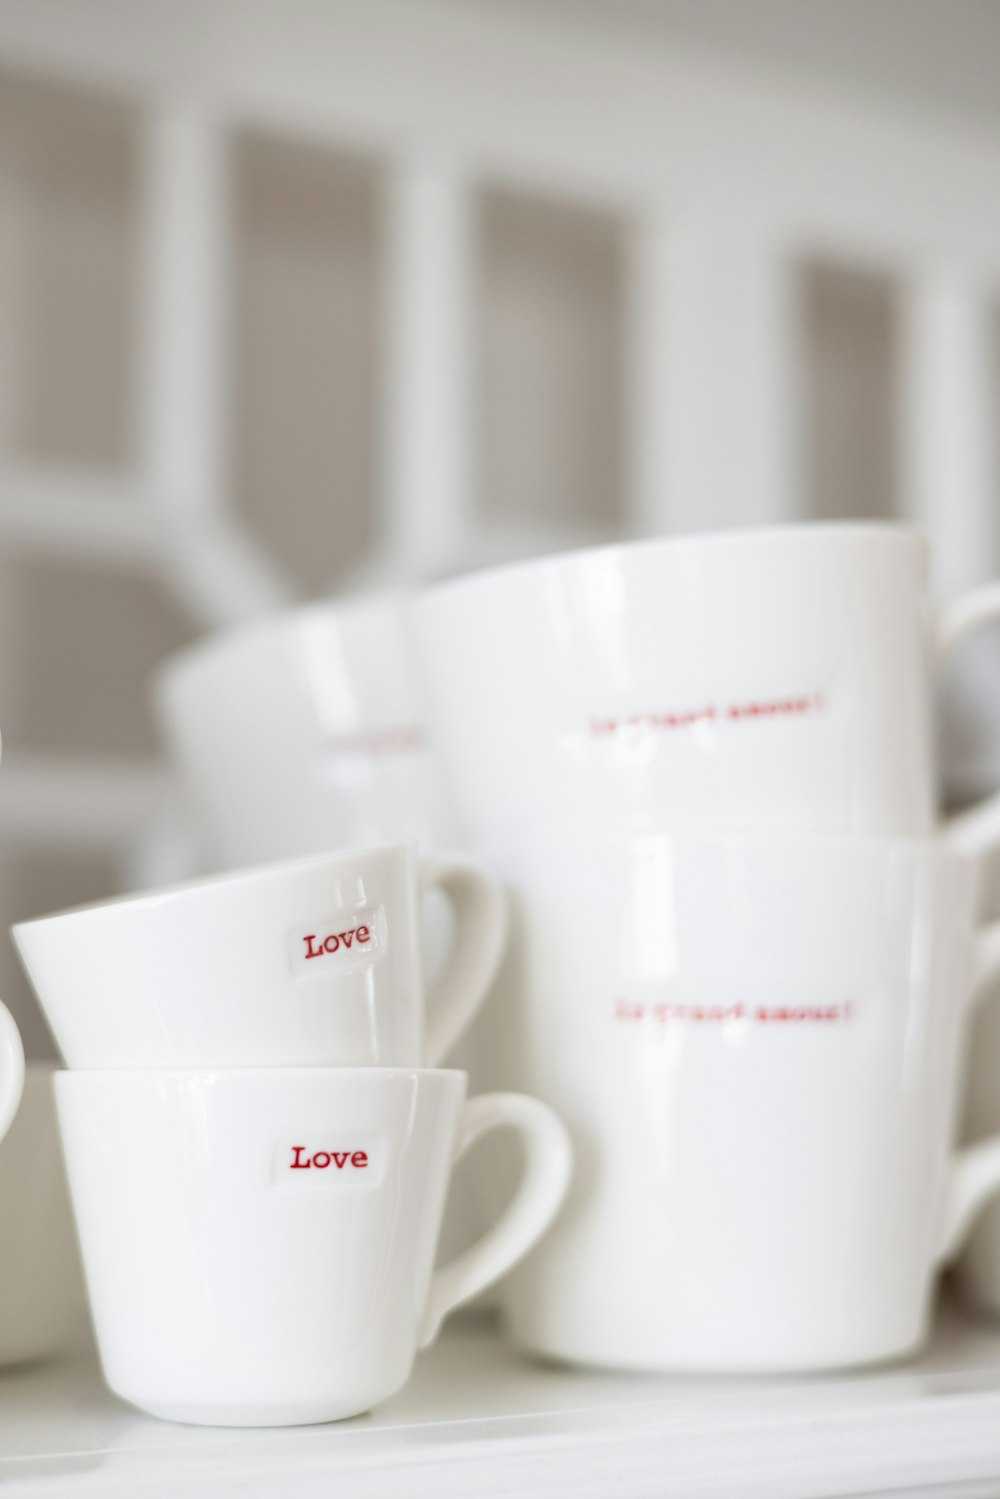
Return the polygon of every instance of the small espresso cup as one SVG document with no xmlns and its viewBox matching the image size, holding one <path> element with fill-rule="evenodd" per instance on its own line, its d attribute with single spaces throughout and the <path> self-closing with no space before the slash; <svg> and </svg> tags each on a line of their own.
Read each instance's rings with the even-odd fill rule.
<svg viewBox="0 0 1000 1499">
<path fill-rule="evenodd" d="M 344 852 L 246 871 L 91 906 L 21 924 L 12 933 L 66 1063 L 72 1068 L 319 1066 L 417 1066 L 439 1062 L 475 1014 L 496 972 L 506 932 L 505 904 L 498 884 L 474 863 L 458 858 L 418 859 L 409 844 Z M 455 909 L 453 950 L 425 1005 L 420 936 L 420 896 L 431 887 L 443 891 Z"/>
<path fill-rule="evenodd" d="M 543 1234 L 562 1203 L 572 1160 L 566 1130 L 548 1107 L 520 1095 L 481 1096 L 465 1103 L 465 1074 L 452 1071 L 372 1069 L 275 1069 L 262 1071 L 62 1073 L 56 1082 L 60 1121 L 100 1356 L 108 1384 L 120 1397 L 159 1417 L 200 1424 L 287 1425 L 332 1421 L 364 1412 L 405 1384 L 417 1349 L 431 1342 L 449 1311 L 504 1274 Z M 522 1180 L 505 1210 L 479 1241 L 443 1268 L 432 1270 L 441 1217 L 453 1164 L 482 1134 L 512 1126 L 525 1146 Z"/>
</svg>

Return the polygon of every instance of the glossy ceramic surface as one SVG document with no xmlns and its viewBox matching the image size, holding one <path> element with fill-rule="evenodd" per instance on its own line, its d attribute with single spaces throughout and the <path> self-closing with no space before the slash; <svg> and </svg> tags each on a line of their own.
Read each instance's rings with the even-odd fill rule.
<svg viewBox="0 0 1000 1499">
<path fill-rule="evenodd" d="M 567 1132 L 550 1109 L 531 1099 L 506 1095 L 465 1100 L 465 1074 L 452 1072 L 334 1069 L 254 1072 L 62 1073 L 56 1081 L 61 1127 L 102 1365 L 110 1388 L 130 1402 L 167 1419 L 222 1425 L 280 1425 L 330 1421 L 361 1413 L 406 1383 L 417 1347 L 431 1341 L 449 1310 L 506 1272 L 545 1231 L 562 1202 L 571 1166 Z M 483 1238 L 464 1255 L 431 1274 L 452 1161 L 481 1135 L 497 1127 L 514 1128 L 524 1148 L 524 1170 L 513 1199 Z"/>
<path fill-rule="evenodd" d="M 579 1362 L 649 1369 L 770 1372 L 848 1367 L 911 1353 L 925 1338 L 936 1269 L 953 1251 L 977 1208 L 1000 1186 L 1000 1146 L 994 1140 L 967 1157 L 950 1155 L 973 954 L 974 872 L 966 862 L 926 844 L 871 840 L 647 837 L 526 844 L 493 853 L 512 893 L 512 944 L 488 1011 L 490 1084 L 522 1088 L 554 1106 L 571 1126 L 578 1164 L 568 1205 L 550 1237 L 500 1290 L 510 1332 L 532 1351 Z M 995 963 L 996 933 L 982 947 Z"/>
<path fill-rule="evenodd" d="M 503 896 L 494 879 L 469 861 L 455 858 L 417 859 L 411 847 L 399 846 L 354 851 L 272 866 L 89 907 L 23 924 L 13 929 L 16 943 L 66 1062 L 72 1068 L 185 1066 L 414 1065 L 441 1058 L 475 1013 L 495 975 L 507 927 Z M 431 886 L 444 891 L 455 911 L 455 938 L 450 957 L 428 998 L 426 1026 L 419 921 L 420 894 Z"/>
<path fill-rule="evenodd" d="M 973 630 L 1000 616 L 1000 594 L 994 587 L 958 601 L 942 620 L 933 619 L 927 598 L 927 547 L 920 534 L 889 525 L 838 524 L 638 542 L 546 558 L 452 581 L 430 591 L 416 611 L 430 720 L 462 822 L 475 840 L 559 833 L 582 825 L 618 829 L 759 830 L 925 836 L 936 826 L 938 797 L 933 752 L 931 689 L 936 658 Z M 1000 836 L 1000 809 L 995 799 L 960 826 L 965 847 L 981 847 Z"/>
<path fill-rule="evenodd" d="M 25 1061 L 22 1043 L 16 1023 L 7 1008 L 0 1002 L 0 1142 L 8 1134 L 22 1098 L 25 1076 Z"/>
<path fill-rule="evenodd" d="M 413 836 L 425 851 L 452 845 L 438 772 L 427 746 L 414 662 L 408 598 L 392 595 L 313 605 L 216 635 L 173 658 L 156 680 L 155 698 L 163 727 L 192 794 L 214 859 L 227 867 Z"/>
</svg>

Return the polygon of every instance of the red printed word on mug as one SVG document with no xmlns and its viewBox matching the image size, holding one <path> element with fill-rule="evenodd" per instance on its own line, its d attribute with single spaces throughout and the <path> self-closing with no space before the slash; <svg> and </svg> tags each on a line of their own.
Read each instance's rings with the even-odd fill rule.
<svg viewBox="0 0 1000 1499">
<path fill-rule="evenodd" d="M 272 1183 L 281 1186 L 320 1188 L 362 1188 L 379 1185 L 382 1177 L 382 1152 L 377 1142 L 351 1134 L 331 1136 L 304 1133 L 277 1142 L 273 1153 L 271 1175 Z"/>
<path fill-rule="evenodd" d="M 290 1164 L 290 1170 L 323 1170 L 333 1167 L 339 1172 L 347 1168 L 353 1170 L 363 1170 L 368 1168 L 369 1162 L 368 1154 L 365 1150 L 319 1151 L 311 1154 L 305 1146 L 297 1145 L 291 1147 L 292 1158 Z"/>
<path fill-rule="evenodd" d="M 293 972 L 300 976 L 353 968 L 369 962 L 384 946 L 385 917 L 380 909 L 351 912 L 305 924 L 289 934 L 289 954 Z"/>
</svg>

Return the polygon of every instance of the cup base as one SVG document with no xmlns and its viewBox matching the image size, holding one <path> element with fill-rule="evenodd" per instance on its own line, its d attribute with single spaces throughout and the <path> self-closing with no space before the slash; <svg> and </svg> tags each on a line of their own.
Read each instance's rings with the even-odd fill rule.
<svg viewBox="0 0 1000 1499">
<path fill-rule="evenodd" d="M 831 1375 L 888 1367 L 909 1361 L 919 1353 L 927 1341 L 928 1329 L 875 1346 L 855 1346 L 790 1354 L 761 1349 L 704 1353 L 649 1345 L 625 1347 L 609 1343 L 582 1346 L 570 1339 L 531 1334 L 507 1323 L 508 1338 L 522 1354 L 541 1363 L 565 1367 L 582 1367 L 637 1374 L 718 1378 L 789 1378 L 814 1375 Z"/>
<path fill-rule="evenodd" d="M 126 1396 L 115 1390 L 117 1396 L 146 1413 L 159 1419 L 179 1424 L 241 1428 L 294 1426 L 331 1423 L 365 1414 L 370 1408 L 370 1404 L 333 1405 L 328 1402 L 305 1403 L 253 1402 L 198 1402 L 150 1400 L 134 1395 Z"/>
</svg>

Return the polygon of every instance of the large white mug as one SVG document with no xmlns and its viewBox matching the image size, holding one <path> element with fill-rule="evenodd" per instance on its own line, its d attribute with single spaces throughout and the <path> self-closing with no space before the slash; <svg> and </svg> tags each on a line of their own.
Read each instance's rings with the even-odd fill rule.
<svg viewBox="0 0 1000 1499">
<path fill-rule="evenodd" d="M 927 837 L 938 826 L 931 697 L 938 661 L 973 630 L 1000 617 L 1000 584 L 967 595 L 938 617 L 929 608 L 926 542 L 917 532 L 887 524 L 844 523 L 807 525 L 627 543 L 530 561 L 452 580 L 429 591 L 416 610 L 430 722 L 446 763 L 457 811 L 475 841 L 580 827 L 819 832 Z M 970 851 L 995 841 L 1000 830 L 1000 799 L 994 797 L 954 825 L 955 838 Z"/>
<path fill-rule="evenodd" d="M 556 1107 L 573 1134 L 577 1167 L 566 1209 L 546 1242 L 499 1290 L 509 1329 L 520 1345 L 549 1356 L 589 1364 L 664 1370 L 774 1372 L 844 1368 L 911 1354 L 925 1340 L 936 1271 L 955 1251 L 979 1207 L 1000 1189 L 1000 1137 L 955 1154 L 952 1148 L 973 957 L 974 869 L 930 842 L 650 835 L 516 847 L 495 855 L 512 886 L 512 937 L 508 960 L 483 1020 L 492 1027 L 490 1085 L 521 1087 Z M 982 939 L 975 965 L 997 966 L 1000 944 L 996 932 Z"/>
<path fill-rule="evenodd" d="M 303 607 L 209 636 L 172 658 L 156 677 L 154 696 L 165 734 L 193 798 L 213 861 L 229 867 L 413 836 L 424 850 L 446 848 L 451 841 L 436 765 L 427 746 L 412 650 L 409 604 L 406 595 L 373 595 Z"/>
<path fill-rule="evenodd" d="M 20 924 L 13 929 L 14 939 L 66 1063 L 73 1068 L 340 1065 L 420 1066 L 442 1058 L 477 1011 L 493 979 L 502 951 L 506 926 L 504 898 L 496 881 L 474 863 L 457 857 L 419 858 L 408 844 L 355 850 L 254 869 L 98 904 Z M 455 943 L 448 961 L 425 1005 L 420 942 L 420 895 L 431 886 L 445 892 L 455 909 Z"/>
<path fill-rule="evenodd" d="M 406 1383 L 416 1350 L 432 1341 L 448 1311 L 506 1272 L 543 1234 L 561 1205 L 571 1168 L 568 1136 L 550 1108 L 519 1096 L 484 1096 L 465 1103 L 465 1074 L 437 1071 L 271 1069 L 257 1072 L 62 1073 L 57 1080 L 60 1121 L 99 1349 L 106 1379 L 115 1393 L 157 1416 L 188 1422 L 229 1425 L 297 1424 L 335 1420 L 364 1412 Z M 463 1256 L 431 1273 L 452 1163 L 482 1135 L 500 1126 L 515 1128 L 525 1149 L 521 1183 L 497 1222 Z"/>
</svg>

